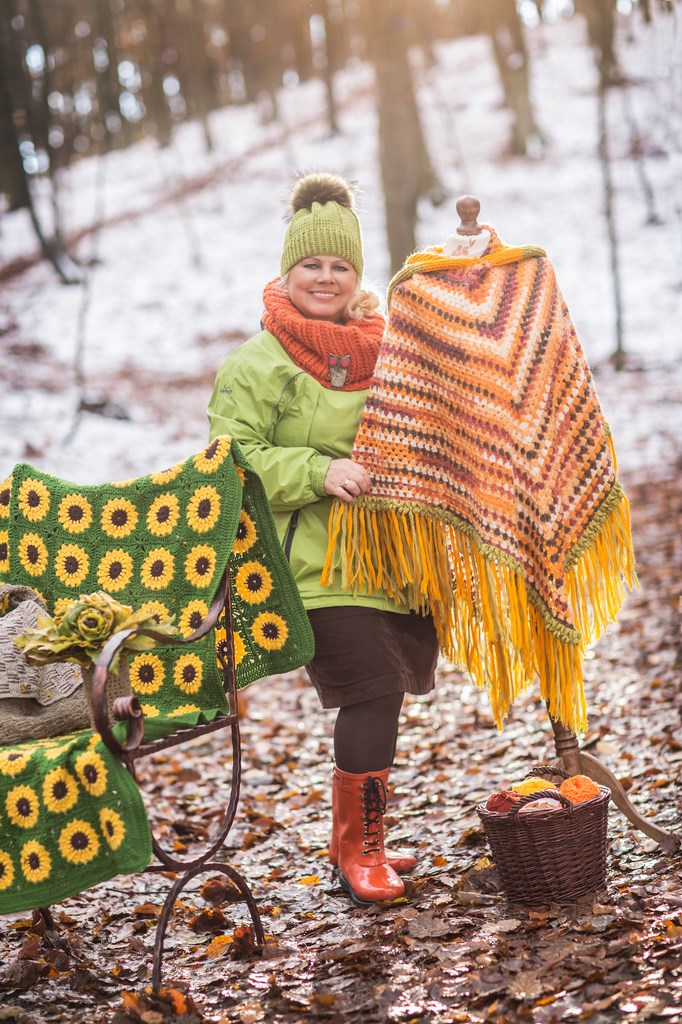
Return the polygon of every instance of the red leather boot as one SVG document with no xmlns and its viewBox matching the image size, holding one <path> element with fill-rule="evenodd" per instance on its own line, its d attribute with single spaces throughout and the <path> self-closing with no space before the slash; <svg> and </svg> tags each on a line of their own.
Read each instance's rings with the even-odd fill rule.
<svg viewBox="0 0 682 1024">
<path fill-rule="evenodd" d="M 334 771 L 332 785 L 332 834 L 329 846 L 328 857 L 333 867 L 338 867 L 338 832 L 337 809 L 338 800 L 337 793 L 338 784 L 336 771 Z M 386 859 L 389 865 L 396 873 L 400 874 L 408 872 L 416 866 L 417 858 L 404 852 L 396 852 L 385 849 Z"/>
<path fill-rule="evenodd" d="M 337 808 L 339 882 L 357 905 L 361 906 L 377 902 L 395 899 L 404 894 L 404 884 L 387 862 L 383 841 L 383 817 L 386 807 L 386 786 L 389 770 L 365 774 L 350 774 L 335 768 Z"/>
</svg>

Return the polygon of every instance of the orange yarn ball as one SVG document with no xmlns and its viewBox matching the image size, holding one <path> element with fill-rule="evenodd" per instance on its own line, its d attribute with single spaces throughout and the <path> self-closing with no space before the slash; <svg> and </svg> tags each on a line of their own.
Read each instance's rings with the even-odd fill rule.
<svg viewBox="0 0 682 1024">
<path fill-rule="evenodd" d="M 559 792 L 573 803 L 580 803 L 594 798 L 600 795 L 601 791 L 598 785 L 591 779 L 584 775 L 577 775 L 564 780 L 559 787 Z"/>
<path fill-rule="evenodd" d="M 537 792 L 544 790 L 550 790 L 557 789 L 556 785 L 545 779 L 532 776 L 512 786 L 512 790 L 521 796 L 525 796 Z"/>
</svg>

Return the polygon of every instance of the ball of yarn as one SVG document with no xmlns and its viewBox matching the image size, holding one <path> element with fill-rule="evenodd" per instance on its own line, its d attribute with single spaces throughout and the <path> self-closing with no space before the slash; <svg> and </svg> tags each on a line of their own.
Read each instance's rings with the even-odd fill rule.
<svg viewBox="0 0 682 1024">
<path fill-rule="evenodd" d="M 577 775 L 564 780 L 559 787 L 559 792 L 573 803 L 580 803 L 594 798 L 600 795 L 601 791 L 598 785 L 591 779 L 584 775 Z"/>
<path fill-rule="evenodd" d="M 512 791 L 506 790 L 491 794 L 485 804 L 485 809 L 498 813 L 506 813 L 511 810 L 512 806 L 520 799 L 520 796 Z"/>
<path fill-rule="evenodd" d="M 521 796 L 525 796 L 543 790 L 548 790 L 557 789 L 556 785 L 545 779 L 532 776 L 512 786 L 513 791 Z"/>
<path fill-rule="evenodd" d="M 560 810 L 563 807 L 559 800 L 550 797 L 536 799 L 530 802 L 519 809 L 519 815 L 535 812 Z"/>
</svg>

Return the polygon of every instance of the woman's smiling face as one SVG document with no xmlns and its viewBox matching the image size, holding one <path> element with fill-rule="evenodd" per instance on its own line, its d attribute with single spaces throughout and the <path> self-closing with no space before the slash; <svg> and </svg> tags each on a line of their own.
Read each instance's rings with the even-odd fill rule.
<svg viewBox="0 0 682 1024">
<path fill-rule="evenodd" d="M 358 280 L 356 271 L 348 261 L 338 257 L 326 255 L 312 255 L 296 263 L 289 271 L 287 281 L 287 289 L 290 300 L 303 315 L 310 318 L 340 322 L 345 319 L 343 314 L 357 288 Z"/>
</svg>

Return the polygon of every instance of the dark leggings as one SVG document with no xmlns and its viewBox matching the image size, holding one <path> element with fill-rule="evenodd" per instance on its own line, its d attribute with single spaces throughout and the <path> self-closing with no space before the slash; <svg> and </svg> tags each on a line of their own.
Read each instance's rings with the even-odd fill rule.
<svg viewBox="0 0 682 1024">
<path fill-rule="evenodd" d="M 399 692 L 339 708 L 334 731 L 334 748 L 337 767 L 343 771 L 354 774 L 362 774 L 381 771 L 392 764 L 395 754 L 399 720 L 404 694 Z"/>
</svg>

